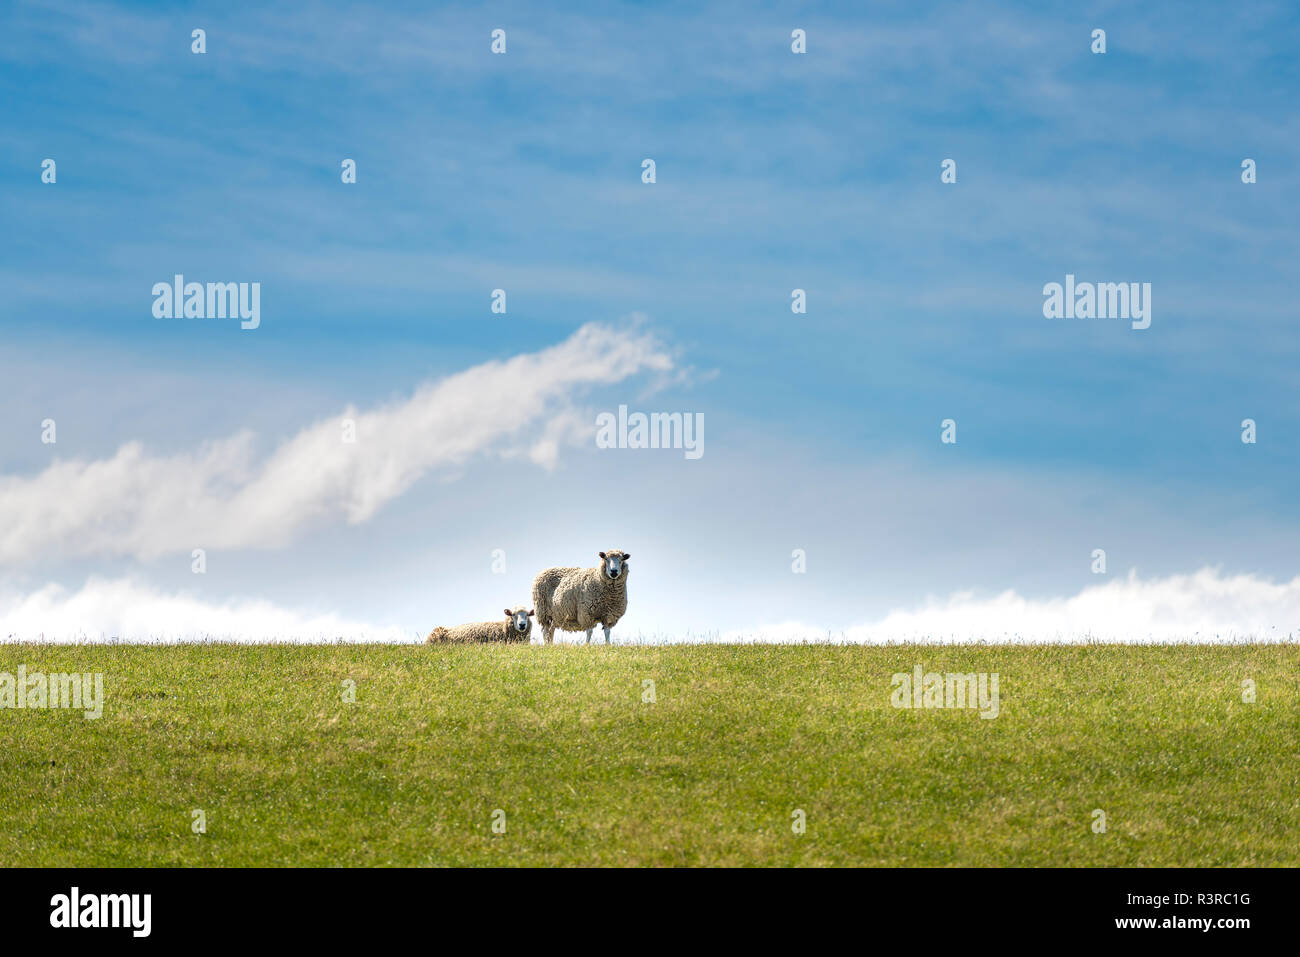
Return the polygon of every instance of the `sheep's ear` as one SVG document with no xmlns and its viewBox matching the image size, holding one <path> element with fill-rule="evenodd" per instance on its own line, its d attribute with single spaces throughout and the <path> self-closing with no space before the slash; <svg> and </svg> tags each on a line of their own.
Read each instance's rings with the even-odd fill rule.
<svg viewBox="0 0 1300 957">
<path fill-rule="evenodd" d="M 528 616 L 532 618 L 535 614 L 535 609 L 533 609 L 528 611 Z"/>
<path fill-rule="evenodd" d="M 623 555 L 623 561 L 627 561 L 630 557 L 630 553 L 625 552 Z"/>
<path fill-rule="evenodd" d="M 606 558 L 606 553 L 602 551 L 598 553 L 600 558 L 603 560 Z"/>
<path fill-rule="evenodd" d="M 505 617 L 509 618 L 513 617 L 513 613 L 511 609 L 507 608 L 504 611 Z"/>
</svg>

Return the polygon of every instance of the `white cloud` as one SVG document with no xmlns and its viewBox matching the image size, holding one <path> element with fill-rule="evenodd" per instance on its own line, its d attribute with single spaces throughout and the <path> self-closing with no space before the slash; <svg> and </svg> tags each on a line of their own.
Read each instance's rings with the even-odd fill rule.
<svg viewBox="0 0 1300 957">
<path fill-rule="evenodd" d="M 253 433 L 242 432 L 180 455 L 151 455 L 140 442 L 127 442 L 109 459 L 56 461 L 35 477 L 0 477 L 0 562 L 14 563 L 42 555 L 126 555 L 144 558 L 195 549 L 281 546 L 310 524 L 341 518 L 352 524 L 363 523 L 432 469 L 454 467 L 485 451 L 511 452 L 510 443 L 523 442 L 530 459 L 546 468 L 554 464 L 560 443 L 581 438 L 571 402 L 585 387 L 618 382 L 643 371 L 670 372 L 673 360 L 651 334 L 588 323 L 555 347 L 501 361 L 491 361 L 417 388 L 411 398 L 363 412 L 351 407 L 303 429 L 266 456 L 259 458 Z M 356 421 L 356 443 L 342 442 L 342 421 Z"/>
<path fill-rule="evenodd" d="M 302 611 L 282 608 L 264 600 L 244 600 L 214 603 L 189 595 L 168 595 L 146 585 L 127 579 L 110 580 L 93 578 L 74 594 L 54 583 L 28 595 L 0 595 L 0 640 L 42 640 L 59 642 L 119 640 L 137 642 L 201 640 L 328 642 L 337 640 L 396 642 L 417 640 L 416 631 L 349 620 L 329 611 Z"/>
<path fill-rule="evenodd" d="M 1300 639 L 1300 576 L 1282 584 L 1249 574 L 1225 576 L 1217 569 L 1204 568 L 1192 574 L 1142 580 L 1135 573 L 1086 588 L 1070 598 L 1028 599 L 1011 590 L 982 599 L 969 592 L 957 592 L 944 599 L 932 599 L 917 608 L 895 610 L 876 621 L 833 631 L 792 621 L 722 634 L 723 641 L 773 641 L 828 640 L 855 643 L 880 643 L 892 641 L 947 642 L 1076 642 L 1090 639 L 1134 643 L 1157 641 L 1221 642 L 1240 640 L 1283 640 L 1293 635 Z"/>
<path fill-rule="evenodd" d="M 805 641 L 880 643 L 890 641 L 949 642 L 1075 642 L 1089 639 L 1133 643 L 1161 641 L 1218 642 L 1300 638 L 1300 577 L 1279 584 L 1253 575 L 1224 576 L 1217 568 L 1142 581 L 1135 574 L 1085 589 L 1071 598 L 1026 599 L 1011 591 L 983 599 L 964 592 L 909 610 L 895 610 L 876 622 L 836 630 L 792 622 L 726 632 L 716 636 L 623 633 L 619 640 L 661 643 L 724 641 L 785 643 Z M 190 595 L 169 595 L 133 580 L 92 578 L 75 594 L 54 583 L 28 595 L 0 594 L 0 640 L 97 641 L 107 640 L 172 642 L 202 639 L 313 642 L 345 641 L 398 642 L 420 640 L 429 622 L 400 626 L 345 619 L 332 611 L 287 609 L 263 600 L 212 602 Z M 575 641 L 582 636 L 557 636 L 558 641 Z"/>
</svg>

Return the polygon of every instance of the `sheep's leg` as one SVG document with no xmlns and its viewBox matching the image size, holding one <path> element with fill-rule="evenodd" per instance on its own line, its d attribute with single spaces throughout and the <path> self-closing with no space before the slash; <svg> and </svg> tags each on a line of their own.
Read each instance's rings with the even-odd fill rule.
<svg viewBox="0 0 1300 957">
<path fill-rule="evenodd" d="M 591 640 L 592 633 L 595 628 L 590 628 L 586 630 L 586 643 L 589 644 Z"/>
<path fill-rule="evenodd" d="M 605 642 L 606 644 L 610 644 L 611 638 L 611 628 L 608 626 L 602 626 L 604 634 Z"/>
<path fill-rule="evenodd" d="M 552 623 L 551 625 L 544 626 L 544 638 L 546 644 L 553 644 L 554 626 Z"/>
</svg>

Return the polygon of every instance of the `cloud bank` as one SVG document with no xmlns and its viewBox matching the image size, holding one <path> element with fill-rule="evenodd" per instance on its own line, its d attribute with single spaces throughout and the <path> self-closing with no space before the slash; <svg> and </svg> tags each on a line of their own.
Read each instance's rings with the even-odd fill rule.
<svg viewBox="0 0 1300 957">
<path fill-rule="evenodd" d="M 895 641 L 1012 643 L 1102 641 L 1133 643 L 1176 641 L 1207 643 L 1300 639 L 1300 577 L 1279 584 L 1250 574 L 1226 576 L 1208 567 L 1192 574 L 1141 580 L 1135 574 L 1085 589 L 1071 598 L 1027 599 L 1010 590 L 983 600 L 961 592 L 914 609 L 894 611 L 875 622 L 838 629 L 791 622 L 727 632 L 715 637 L 663 635 L 643 637 L 653 631 L 652 610 L 640 611 L 641 633 L 621 627 L 619 640 L 652 642 L 715 641 L 790 643 L 816 641 L 871 644 Z M 416 622 L 401 626 L 349 620 L 331 611 L 287 609 L 259 600 L 213 602 L 186 595 L 169 595 L 130 579 L 91 579 L 75 594 L 54 583 L 28 595 L 0 593 L 0 640 L 171 642 L 201 640 L 324 642 L 408 642 L 422 639 L 429 622 Z"/>
<path fill-rule="evenodd" d="M 75 594 L 54 583 L 28 595 L 0 595 L 0 641 L 98 642 L 119 641 L 140 643 L 190 641 L 209 639 L 248 642 L 330 642 L 340 640 L 362 642 L 410 642 L 419 638 L 414 631 L 351 620 L 330 612 L 292 610 L 261 600 L 242 600 L 217 603 L 186 595 L 169 595 L 133 580 L 92 578 Z"/>
<path fill-rule="evenodd" d="M 1135 573 L 1086 588 L 1070 598 L 1028 599 L 1011 590 L 982 599 L 969 592 L 959 592 L 914 608 L 894 610 L 879 620 L 834 631 L 793 621 L 723 634 L 722 641 L 769 641 L 832 640 L 850 643 L 919 642 L 1074 642 L 1091 640 L 1132 643 L 1178 641 L 1198 642 L 1271 641 L 1300 638 L 1300 576 L 1281 584 L 1251 574 L 1225 575 L 1218 569 L 1204 568 L 1194 573 L 1142 580 Z"/>
<path fill-rule="evenodd" d="M 0 477 L 0 563 L 15 563 L 39 556 L 118 555 L 145 559 L 196 548 L 277 547 L 313 523 L 342 519 L 351 524 L 363 523 L 431 470 L 455 467 L 506 442 L 524 440 L 521 453 L 543 468 L 553 465 L 561 443 L 578 440 L 586 433 L 571 404 L 583 388 L 619 382 L 643 371 L 669 372 L 673 360 L 653 336 L 637 329 L 586 324 L 559 345 L 502 361 L 491 361 L 417 388 L 409 399 L 362 412 L 352 407 L 306 427 L 259 460 L 254 434 L 245 431 L 177 455 L 151 455 L 139 441 L 126 442 L 110 459 L 56 461 L 34 477 Z M 355 423 L 355 442 L 345 441 L 345 420 Z"/>
</svg>

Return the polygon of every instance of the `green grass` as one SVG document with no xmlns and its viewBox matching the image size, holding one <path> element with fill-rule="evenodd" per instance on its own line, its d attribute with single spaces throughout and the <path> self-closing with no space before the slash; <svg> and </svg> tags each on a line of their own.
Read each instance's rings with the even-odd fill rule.
<svg viewBox="0 0 1300 957">
<path fill-rule="evenodd" d="M 1227 646 L 637 646 L 102 646 L 0 645 L 0 671 L 103 672 L 106 702 L 99 721 L 65 710 L 0 710 L 0 865 L 1300 865 L 1300 645 Z M 890 706 L 890 677 L 921 662 L 927 670 L 1000 673 L 1001 714 L 991 721 L 965 710 L 899 710 Z M 191 833 L 192 809 L 206 812 L 207 833 Z M 793 810 L 806 812 L 807 833 L 792 833 Z M 1107 814 L 1107 832 L 1092 833 L 1094 808 Z M 656 703 L 642 703 L 643 679 L 655 681 Z M 1242 703 L 1242 680 L 1257 684 L 1256 702 Z M 346 679 L 356 681 L 356 703 L 341 700 Z M 492 832 L 495 809 L 505 811 L 506 833 Z"/>
</svg>

